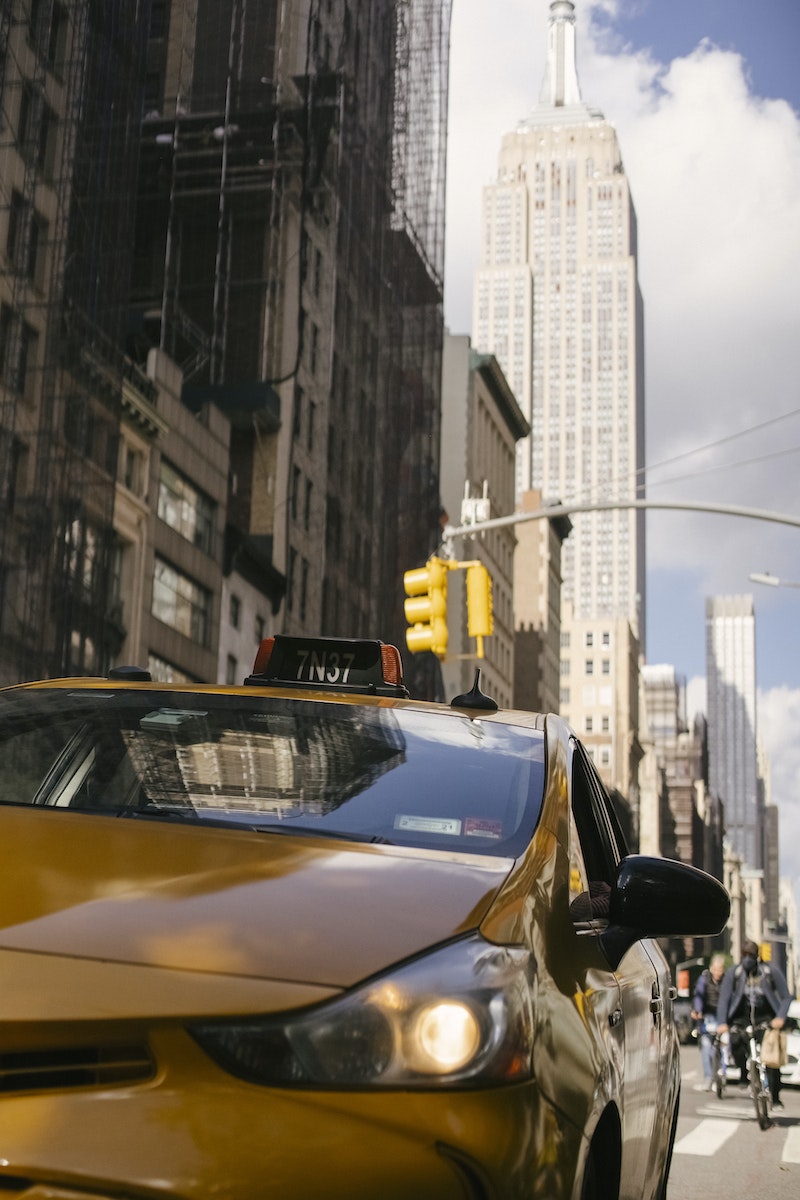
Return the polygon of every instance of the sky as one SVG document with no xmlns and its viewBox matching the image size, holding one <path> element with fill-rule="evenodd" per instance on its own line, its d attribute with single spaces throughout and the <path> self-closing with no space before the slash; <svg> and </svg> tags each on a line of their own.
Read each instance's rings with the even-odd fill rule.
<svg viewBox="0 0 800 1200">
<path fill-rule="evenodd" d="M 731 504 L 800 517 L 800 74 L 800 0 L 577 0 L 577 58 L 582 97 L 615 125 L 638 219 L 640 283 L 645 305 L 646 434 L 647 494 L 652 500 Z M 781 870 L 800 884 L 800 586 L 767 587 L 748 580 L 755 571 L 800 584 L 800 528 L 718 515 L 650 511 L 647 516 L 647 662 L 672 664 L 689 685 L 689 717 L 704 704 L 706 596 L 752 594 L 755 603 L 759 735 L 770 757 L 772 799 L 780 806 Z M 536 105 L 543 76 L 549 0 L 454 0 L 451 33 L 444 317 L 452 333 L 471 333 L 472 282 L 479 255 L 482 187 L 494 180 L 500 141 Z"/>
</svg>

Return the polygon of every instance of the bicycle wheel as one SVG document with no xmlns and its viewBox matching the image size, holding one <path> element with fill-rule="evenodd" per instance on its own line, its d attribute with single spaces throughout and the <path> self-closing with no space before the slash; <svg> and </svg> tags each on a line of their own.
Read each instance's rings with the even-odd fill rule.
<svg viewBox="0 0 800 1200">
<path fill-rule="evenodd" d="M 763 1131 L 771 1125 L 769 1116 L 768 1095 L 763 1088 L 759 1068 L 759 1064 L 751 1060 L 748 1071 L 751 1094 L 759 1127 Z"/>
<path fill-rule="evenodd" d="M 721 1052 L 719 1046 L 715 1045 L 713 1049 L 712 1058 L 712 1074 L 714 1091 L 718 1099 L 722 1098 L 724 1093 L 725 1077 L 723 1071 Z"/>
</svg>

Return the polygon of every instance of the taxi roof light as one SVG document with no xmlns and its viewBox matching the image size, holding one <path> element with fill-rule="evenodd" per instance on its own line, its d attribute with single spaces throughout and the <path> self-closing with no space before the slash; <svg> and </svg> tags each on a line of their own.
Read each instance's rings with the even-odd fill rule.
<svg viewBox="0 0 800 1200">
<path fill-rule="evenodd" d="M 408 698 L 408 693 L 403 683 L 401 656 L 396 647 L 377 640 L 276 636 L 264 638 L 258 649 L 252 675 L 245 680 L 245 684 L 260 686 L 277 686 Z"/>
</svg>

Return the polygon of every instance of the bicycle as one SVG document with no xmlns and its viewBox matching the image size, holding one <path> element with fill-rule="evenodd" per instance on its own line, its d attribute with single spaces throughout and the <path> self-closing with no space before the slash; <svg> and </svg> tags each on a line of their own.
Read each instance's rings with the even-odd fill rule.
<svg viewBox="0 0 800 1200">
<path fill-rule="evenodd" d="M 770 1118 L 771 1096 L 768 1084 L 766 1069 L 761 1061 L 761 1043 L 758 1035 L 768 1028 L 769 1021 L 757 1025 L 749 1024 L 744 1029 L 748 1042 L 748 1054 L 746 1062 L 747 1079 L 759 1127 L 762 1131 L 770 1127 L 772 1123 Z"/>
<path fill-rule="evenodd" d="M 727 1077 L 727 1046 L 729 1038 L 727 1033 L 719 1034 L 715 1018 L 709 1015 L 699 1021 L 694 1036 L 699 1037 L 703 1058 L 704 1070 L 711 1069 L 707 1090 L 715 1092 L 718 1099 L 723 1098 Z"/>
<path fill-rule="evenodd" d="M 729 1038 L 727 1033 L 720 1034 L 716 1029 L 716 1024 L 713 1031 L 712 1056 L 712 1085 L 717 1098 L 721 1100 L 724 1096 L 727 1079 L 727 1047 L 729 1043 Z"/>
</svg>

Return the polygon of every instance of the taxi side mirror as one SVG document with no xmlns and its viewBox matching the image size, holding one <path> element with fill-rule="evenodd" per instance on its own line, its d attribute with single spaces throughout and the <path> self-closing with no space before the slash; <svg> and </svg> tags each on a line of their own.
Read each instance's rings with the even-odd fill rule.
<svg viewBox="0 0 800 1200">
<path fill-rule="evenodd" d="M 620 862 L 615 883 L 611 891 L 609 906 L 609 927 L 603 939 L 612 958 L 620 956 L 629 945 L 643 937 L 710 936 L 718 933 L 724 928 L 730 913 L 730 898 L 724 886 L 715 878 L 702 870 L 674 860 L 641 855 L 629 855 Z"/>
</svg>

